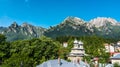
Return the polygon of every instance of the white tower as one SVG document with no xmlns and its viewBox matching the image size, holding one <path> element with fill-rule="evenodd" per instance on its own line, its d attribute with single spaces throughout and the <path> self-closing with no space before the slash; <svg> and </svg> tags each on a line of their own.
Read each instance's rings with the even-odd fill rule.
<svg viewBox="0 0 120 67">
<path fill-rule="evenodd" d="M 79 41 L 75 39 L 74 42 L 74 46 L 68 56 L 68 60 L 69 59 L 74 62 L 74 61 L 78 59 L 82 59 L 85 53 L 83 46 L 83 42 L 81 41 Z"/>
</svg>

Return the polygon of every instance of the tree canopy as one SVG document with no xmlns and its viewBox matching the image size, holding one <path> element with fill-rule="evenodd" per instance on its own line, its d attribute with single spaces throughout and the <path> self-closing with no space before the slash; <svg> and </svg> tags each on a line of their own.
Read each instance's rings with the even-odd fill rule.
<svg viewBox="0 0 120 67">
<path fill-rule="evenodd" d="M 109 58 L 109 54 L 105 52 L 105 48 L 103 44 L 107 42 L 109 43 L 110 41 L 100 37 L 94 36 L 89 36 L 75 37 L 71 36 L 59 37 L 55 39 L 57 40 L 54 40 L 50 38 L 43 36 L 39 38 L 35 38 L 28 40 L 21 40 L 10 42 L 6 42 L 6 37 L 4 35 L 0 34 L 0 66 L 5 67 L 34 67 L 39 64 L 43 63 L 45 61 L 52 59 L 58 59 L 56 58 L 60 57 L 66 60 L 67 60 L 67 56 L 71 50 L 71 49 L 73 46 L 73 42 L 76 37 L 79 40 L 83 41 L 84 45 L 85 53 L 89 55 L 89 57 L 89 58 L 92 57 L 100 57 L 101 62 L 107 62 L 105 61 Z M 67 42 L 68 44 L 68 45 L 65 49 L 62 45 L 63 42 Z M 86 57 L 84 58 L 88 58 L 88 57 Z"/>
<path fill-rule="evenodd" d="M 18 67 L 22 65 L 25 67 L 34 67 L 39 64 L 43 62 L 48 60 L 57 58 L 58 56 L 58 52 L 57 54 L 60 44 L 60 43 L 56 41 L 53 41 L 52 39 L 45 37 L 40 37 L 42 38 L 38 38 L 29 40 L 21 40 L 12 42 L 11 41 L 9 50 L 10 52 L 10 56 L 5 60 L 4 61 L 2 64 L 3 67 Z"/>
</svg>

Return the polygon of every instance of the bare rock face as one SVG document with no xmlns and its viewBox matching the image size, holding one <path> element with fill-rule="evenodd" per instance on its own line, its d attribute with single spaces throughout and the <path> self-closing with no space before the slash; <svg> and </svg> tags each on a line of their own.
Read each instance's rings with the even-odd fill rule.
<svg viewBox="0 0 120 67">
<path fill-rule="evenodd" d="M 103 17 L 98 17 L 96 18 L 91 20 L 89 23 L 91 26 L 100 27 L 108 25 L 106 24 L 117 25 L 117 21 L 115 19 Z"/>
<path fill-rule="evenodd" d="M 62 23 L 62 24 L 66 23 L 67 24 L 71 23 L 76 25 L 80 25 L 85 23 L 84 20 L 80 19 L 81 18 L 75 17 L 70 16 L 66 18 L 65 19 Z M 68 21 L 68 22 L 67 23 L 67 21 Z"/>
<path fill-rule="evenodd" d="M 89 21 L 87 21 L 87 22 L 82 19 L 77 17 L 70 16 L 66 18 L 65 18 L 62 23 L 61 23 L 57 25 L 52 27 L 51 25 L 50 28 L 46 29 L 41 27 L 37 27 L 26 23 L 24 23 L 21 25 L 19 25 L 15 22 L 8 27 L 0 27 L 0 32 L 1 34 L 5 34 L 7 38 L 8 41 L 20 40 L 21 38 L 21 40 L 26 39 L 36 38 L 41 36 L 44 35 L 49 37 L 54 38 L 61 36 L 87 36 L 85 35 L 89 36 L 93 35 L 106 37 L 107 38 L 120 38 L 120 23 L 114 19 L 110 18 L 102 17 L 98 17 Z"/>
<path fill-rule="evenodd" d="M 40 37 L 43 33 L 45 29 L 46 28 L 38 27 L 34 26 L 26 23 L 24 23 L 21 25 L 19 25 L 15 22 L 13 23 L 8 27 L 3 30 L 2 29 L 1 27 L 0 29 L 1 29 L 0 33 L 6 35 L 7 39 L 7 41 L 22 40 L 20 39 L 24 40 L 22 39 L 28 39 Z"/>
<path fill-rule="evenodd" d="M 48 30 L 44 32 L 44 35 L 49 37 L 53 37 L 54 38 L 60 36 L 87 36 L 85 35 L 89 36 L 93 35 L 102 36 L 108 38 L 115 38 L 119 36 L 118 34 L 120 34 L 120 23 L 114 19 L 112 18 L 102 17 L 98 17 L 89 21 L 85 22 L 87 21 L 82 20 L 82 19 L 77 17 L 73 17 L 69 16 L 70 17 L 65 18 L 65 20 L 61 23 L 56 26 L 53 27 L 48 29 Z"/>
</svg>

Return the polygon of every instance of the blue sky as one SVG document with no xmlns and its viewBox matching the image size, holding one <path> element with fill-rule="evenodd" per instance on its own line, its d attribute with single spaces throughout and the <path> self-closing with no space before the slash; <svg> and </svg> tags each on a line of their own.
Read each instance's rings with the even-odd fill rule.
<svg viewBox="0 0 120 67">
<path fill-rule="evenodd" d="M 63 21 L 67 16 L 73 16 L 81 18 L 87 21 L 89 21 L 91 19 L 98 17 L 110 17 L 116 19 L 118 21 L 120 21 L 120 0 L 0 0 L 0 26 L 4 26 L 6 27 L 8 26 L 15 21 L 19 24 L 22 24 L 24 22 L 28 22 L 26 23 L 32 24 L 36 26 L 38 26 L 47 27 L 56 25 Z"/>
</svg>

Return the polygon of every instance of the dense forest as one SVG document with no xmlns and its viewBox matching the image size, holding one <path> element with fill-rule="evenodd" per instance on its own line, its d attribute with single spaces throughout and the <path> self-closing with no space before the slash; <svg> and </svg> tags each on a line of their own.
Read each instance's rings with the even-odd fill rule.
<svg viewBox="0 0 120 67">
<path fill-rule="evenodd" d="M 101 61 L 99 62 L 107 62 L 107 61 L 109 58 L 109 53 L 107 53 L 105 52 L 105 48 L 103 44 L 105 43 L 109 43 L 117 41 L 115 39 L 115 41 L 111 39 L 105 39 L 100 37 L 94 36 L 84 36 L 80 37 L 66 36 L 57 37 L 56 39 L 53 39 L 43 36 L 39 38 L 35 38 L 28 40 L 20 40 L 11 42 L 7 42 L 6 39 L 6 37 L 4 35 L 0 34 L 0 66 L 5 67 L 35 67 L 35 66 L 40 64 L 45 61 L 52 59 L 58 59 L 56 58 L 61 57 L 63 59 L 68 60 L 67 57 L 68 53 L 70 52 L 72 47 L 73 47 L 73 42 L 75 38 L 79 40 L 83 41 L 84 45 L 85 53 L 88 55 L 84 57 L 88 61 L 90 61 L 91 58 L 96 57 L 100 57 Z M 63 42 L 67 42 L 68 44 L 68 46 L 66 48 L 62 46 Z"/>
</svg>

